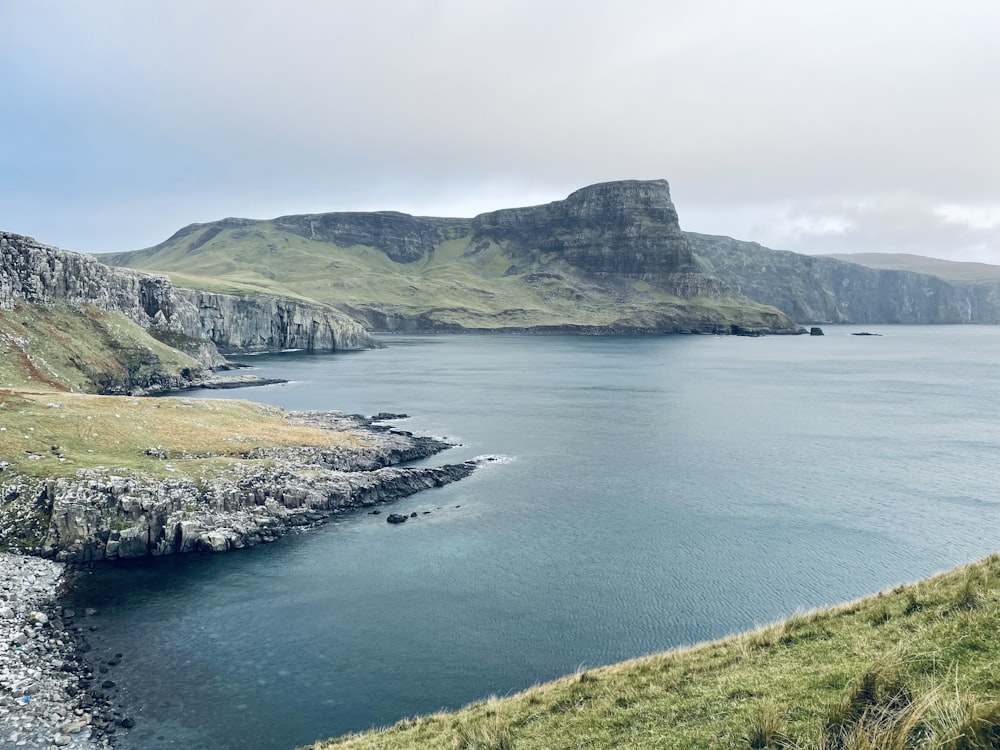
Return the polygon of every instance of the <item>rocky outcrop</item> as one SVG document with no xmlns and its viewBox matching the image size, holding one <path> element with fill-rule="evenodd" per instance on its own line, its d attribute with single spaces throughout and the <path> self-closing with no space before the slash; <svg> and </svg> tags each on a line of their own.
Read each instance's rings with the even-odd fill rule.
<svg viewBox="0 0 1000 750">
<path fill-rule="evenodd" d="M 108 750 L 117 727 L 130 727 L 133 720 L 121 713 L 121 707 L 114 699 L 114 684 L 94 676 L 108 672 L 107 667 L 91 669 L 83 655 L 89 648 L 83 641 L 84 628 L 75 619 L 76 613 L 59 606 L 60 588 L 66 585 L 64 566 L 52 561 L 21 555 L 0 553 L 0 696 L 0 748 L 65 748 L 69 750 Z"/>
<path fill-rule="evenodd" d="M 780 312 L 741 297 L 724 283 L 701 272 L 679 222 L 666 180 L 630 180 L 591 185 L 550 204 L 488 212 L 469 219 L 418 217 L 393 212 L 308 214 L 267 220 L 229 219 L 186 227 L 156 247 L 108 256 L 108 262 L 134 268 L 183 270 L 189 259 L 193 266 L 235 267 L 241 257 L 253 257 L 254 271 L 312 298 L 320 298 L 376 330 L 407 332 L 517 331 L 536 332 L 727 332 L 734 326 L 772 332 L 798 332 L 798 327 Z M 288 271 L 284 259 L 285 248 L 295 247 L 297 262 L 330 277 L 321 290 L 312 279 Z"/>
<path fill-rule="evenodd" d="M 442 441 L 378 427 L 363 419 L 325 411 L 293 414 L 293 420 L 341 431 L 348 429 L 363 446 L 351 448 L 259 448 L 243 456 L 226 476 L 197 481 L 189 478 L 161 479 L 135 474 L 124 475 L 107 469 L 82 470 L 73 478 L 34 479 L 0 474 L 0 506 L 5 507 L 0 539 L 22 539 L 25 550 L 71 563 L 201 551 L 220 552 L 273 541 L 292 527 L 313 524 L 346 510 L 380 504 L 464 478 L 475 470 L 472 462 L 430 467 L 398 465 L 436 454 L 450 445 Z M 172 458 L 165 454 L 154 454 L 168 463 Z"/>
<path fill-rule="evenodd" d="M 224 362 L 207 342 L 227 352 L 297 349 L 327 351 L 372 347 L 373 341 L 359 324 L 333 308 L 265 295 L 239 296 L 175 288 L 167 277 L 106 266 L 89 256 L 43 245 L 28 237 L 0 232 L 0 309 L 10 309 L 18 303 L 46 304 L 59 302 L 76 305 L 88 304 L 106 311 L 120 312 L 159 337 L 193 355 L 210 368 Z"/>
<path fill-rule="evenodd" d="M 905 271 L 878 270 L 826 257 L 809 256 L 787 251 L 772 250 L 755 243 L 741 241 L 726 237 L 687 233 L 696 256 L 704 271 L 717 277 L 742 294 L 758 302 L 778 308 L 795 320 L 805 323 L 935 324 L 1000 323 L 1000 283 L 994 281 L 964 284 L 950 283 L 938 277 Z"/>
<path fill-rule="evenodd" d="M 576 191 L 563 200 L 540 206 L 507 209 L 479 215 L 472 220 L 473 243 L 485 240 L 506 244 L 512 255 L 533 258 L 552 252 L 574 267 L 591 274 L 602 275 L 610 274 L 633 279 L 652 279 L 667 274 L 696 271 L 690 246 L 679 226 L 677 212 L 671 201 L 667 180 L 624 181 L 596 184 Z"/>
<path fill-rule="evenodd" d="M 416 217 L 398 212 L 382 211 L 378 212 L 347 212 L 286 216 L 272 220 L 275 226 L 307 238 L 331 243 L 341 247 L 350 247 L 360 245 L 376 248 L 398 263 L 411 263 L 426 257 L 438 244 L 464 236 L 468 231 L 469 221 L 462 219 Z"/>
</svg>

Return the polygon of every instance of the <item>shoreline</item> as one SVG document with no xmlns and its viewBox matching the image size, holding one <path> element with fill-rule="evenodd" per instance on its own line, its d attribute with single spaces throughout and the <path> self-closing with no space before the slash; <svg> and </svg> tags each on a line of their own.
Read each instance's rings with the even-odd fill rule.
<svg viewBox="0 0 1000 750">
<path fill-rule="evenodd" d="M 85 637 L 87 612 L 82 617 L 62 606 L 61 595 L 68 582 L 66 564 L 27 555 L 0 551 L 0 746 L 15 748 L 66 748 L 70 750 L 106 750 L 114 747 L 113 736 L 134 724 L 121 704 L 115 704 L 115 683 L 107 678 L 107 667 L 94 668 L 84 655 L 90 650 Z"/>
<path fill-rule="evenodd" d="M 113 566 L 115 559 L 172 554 L 221 552 L 272 542 L 296 528 L 321 525 L 346 511 L 365 512 L 421 491 L 465 478 L 482 462 L 495 460 L 492 456 L 438 467 L 399 466 L 435 455 L 454 445 L 432 437 L 422 437 L 378 423 L 407 417 L 403 414 L 382 413 L 369 417 L 332 412 L 289 412 L 294 421 L 332 429 L 346 429 L 379 439 L 368 449 L 332 453 L 308 448 L 300 460 L 265 473 L 282 475 L 276 483 L 274 477 L 255 476 L 250 479 L 274 484 L 280 504 L 272 498 L 257 508 L 268 517 L 247 525 L 244 510 L 220 509 L 221 515 L 177 523 L 187 536 L 172 550 L 143 545 L 132 554 L 107 555 L 107 551 L 125 552 L 121 530 L 111 532 L 99 557 L 46 550 L 48 557 L 20 552 L 0 552 L 0 743 L 1 747 L 82 750 L 110 750 L 115 747 L 115 737 L 136 725 L 126 705 L 117 702 L 117 689 L 111 669 L 121 661 L 121 654 L 93 661 L 86 634 L 98 627 L 88 621 L 97 610 L 75 611 L 64 606 L 74 569 L 97 558 Z M 322 464 L 327 480 L 307 482 L 301 471 L 315 471 Z"/>
</svg>

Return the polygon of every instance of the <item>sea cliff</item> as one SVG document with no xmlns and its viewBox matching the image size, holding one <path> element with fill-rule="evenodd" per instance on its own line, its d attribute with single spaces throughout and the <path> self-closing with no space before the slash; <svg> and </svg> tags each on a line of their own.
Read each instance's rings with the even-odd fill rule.
<svg viewBox="0 0 1000 750">
<path fill-rule="evenodd" d="M 292 527 L 319 523 L 333 514 L 384 503 L 464 478 L 475 470 L 474 461 L 432 467 L 399 465 L 435 455 L 451 446 L 446 442 L 384 427 L 370 419 L 333 412 L 299 412 L 286 414 L 288 423 L 347 435 L 350 441 L 341 445 L 249 446 L 230 456 L 202 450 L 196 456 L 152 446 L 145 451 L 148 461 L 161 462 L 166 478 L 157 472 L 94 466 L 55 476 L 17 474 L 0 465 L 0 538 L 21 551 L 74 563 L 193 552 L 222 552 L 274 541 Z M 214 459 L 228 460 L 226 467 L 205 475 L 183 472 L 183 464 Z"/>
<path fill-rule="evenodd" d="M 186 350 L 209 368 L 225 363 L 216 349 L 230 353 L 290 349 L 325 351 L 368 348 L 375 344 L 359 323 L 330 307 L 266 294 L 239 296 L 175 287 L 167 277 L 107 266 L 90 256 L 44 245 L 29 237 L 0 231 L 0 309 L 11 309 L 18 304 L 49 304 L 60 302 L 73 306 L 90 305 L 109 312 L 120 312 L 147 330 Z"/>
</svg>

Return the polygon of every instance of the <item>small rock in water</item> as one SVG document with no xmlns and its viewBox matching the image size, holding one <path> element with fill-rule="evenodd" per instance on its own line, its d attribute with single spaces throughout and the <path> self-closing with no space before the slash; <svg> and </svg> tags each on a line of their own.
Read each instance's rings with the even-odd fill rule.
<svg viewBox="0 0 1000 750">
<path fill-rule="evenodd" d="M 387 522 L 391 524 L 399 524 L 403 523 L 407 520 L 407 516 L 400 514 L 393 513 L 388 515 Z"/>
</svg>

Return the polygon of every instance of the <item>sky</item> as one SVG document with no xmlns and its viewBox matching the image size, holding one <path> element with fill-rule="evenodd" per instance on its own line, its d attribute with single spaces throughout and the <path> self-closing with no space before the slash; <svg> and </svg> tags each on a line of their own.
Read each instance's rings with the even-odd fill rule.
<svg viewBox="0 0 1000 750">
<path fill-rule="evenodd" d="M 573 0 L 0 0 L 0 228 L 81 253 L 130 250 L 156 245 L 184 225 L 234 216 L 253 218 L 347 210 L 396 210 L 418 215 L 457 216 L 560 200 L 579 187 L 609 180 L 666 178 L 684 230 L 726 235 L 803 253 L 899 252 L 1000 264 L 1000 3 L 995 0 L 754 0 Z"/>
</svg>

